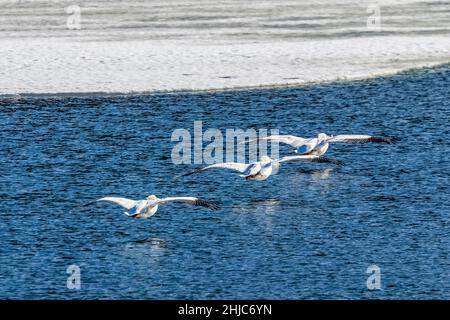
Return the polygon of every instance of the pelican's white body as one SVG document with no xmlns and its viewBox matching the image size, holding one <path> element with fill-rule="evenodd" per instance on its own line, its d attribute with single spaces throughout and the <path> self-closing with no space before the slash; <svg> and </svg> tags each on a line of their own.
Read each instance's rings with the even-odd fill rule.
<svg viewBox="0 0 450 320">
<path fill-rule="evenodd" d="M 328 141 L 333 137 L 328 135 L 321 133 L 315 138 L 307 139 L 301 138 L 297 138 L 294 145 L 296 153 L 306 155 L 310 155 L 321 156 L 326 153 L 329 147 Z"/>
<path fill-rule="evenodd" d="M 250 172 L 241 176 L 248 180 L 257 181 L 261 181 L 265 180 L 271 175 L 274 170 L 273 165 L 273 160 L 266 156 L 263 156 L 260 162 L 257 162 L 251 165 Z"/>
<path fill-rule="evenodd" d="M 126 215 L 135 218 L 141 218 L 145 219 L 150 217 L 154 215 L 157 211 L 158 209 L 158 205 L 156 201 L 154 200 L 140 200 L 139 202 L 138 200 L 136 206 L 132 208 L 129 212 L 124 212 Z"/>
</svg>

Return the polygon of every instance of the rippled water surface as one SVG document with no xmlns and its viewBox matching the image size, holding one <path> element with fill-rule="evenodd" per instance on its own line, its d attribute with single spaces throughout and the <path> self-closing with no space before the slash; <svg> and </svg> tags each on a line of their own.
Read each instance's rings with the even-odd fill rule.
<svg viewBox="0 0 450 320">
<path fill-rule="evenodd" d="M 360 299 L 375 298 L 450 298 L 449 223 L 449 173 L 450 68 L 446 67 L 360 82 L 295 88 L 166 95 L 95 97 L 28 97 L 0 98 L 0 244 L 0 297 L 33 299 L 112 298 L 178 299 L 189 298 L 246 298 L 295 299 L 342 298 Z M 283 133 L 311 136 L 318 132 L 386 134 L 399 137 L 400 141 L 392 145 L 332 145 L 327 155 L 345 162 L 341 168 L 325 164 L 290 164 L 282 167 L 279 174 L 263 182 L 245 182 L 232 173 L 216 172 L 173 180 L 174 175 L 194 169 L 187 165 L 174 165 L 171 161 L 171 132 L 178 127 L 192 131 L 194 120 L 202 120 L 204 129 L 211 128 L 277 128 Z M 149 220 L 128 219 L 118 207 L 106 203 L 82 207 L 77 206 L 104 195 L 118 195 L 138 199 L 153 193 L 159 196 L 196 195 L 222 202 L 221 210 L 215 211 L 175 204 L 162 205 L 157 214 Z M 73 291 L 66 288 L 66 269 L 71 263 L 81 267 L 81 290 Z M 381 267 L 381 291 L 368 291 L 366 269 L 371 263 Z M 290 148 L 281 148 L 282 154 L 291 152 Z"/>
</svg>

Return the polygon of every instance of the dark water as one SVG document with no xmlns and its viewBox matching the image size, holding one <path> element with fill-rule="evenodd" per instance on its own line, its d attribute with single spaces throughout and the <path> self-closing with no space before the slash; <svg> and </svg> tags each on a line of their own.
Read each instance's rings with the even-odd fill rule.
<svg viewBox="0 0 450 320">
<path fill-rule="evenodd" d="M 0 98 L 0 175 L 0 298 L 62 299 L 83 298 L 180 298 L 234 298 L 307 299 L 450 298 L 449 175 L 450 67 L 445 67 L 355 83 L 298 88 L 209 93 L 119 97 Z M 235 175 L 221 172 L 187 177 L 173 182 L 172 176 L 193 167 L 172 165 L 170 136 L 176 127 L 192 130 L 193 120 L 204 120 L 203 128 L 277 128 L 283 133 L 311 136 L 318 132 L 386 134 L 400 137 L 395 145 L 333 145 L 327 156 L 346 161 L 342 168 L 321 164 L 293 164 L 282 167 L 280 173 L 263 182 L 245 182 Z M 121 208 L 108 204 L 76 207 L 81 203 L 106 195 L 117 195 L 140 199 L 152 193 L 162 196 L 199 195 L 222 202 L 222 209 L 216 212 L 175 204 L 162 205 L 157 214 L 149 220 L 134 220 L 123 216 Z M 81 267 L 81 290 L 73 291 L 66 288 L 66 269 L 71 263 Z M 381 290 L 368 291 L 366 269 L 371 263 L 381 267 Z"/>
</svg>

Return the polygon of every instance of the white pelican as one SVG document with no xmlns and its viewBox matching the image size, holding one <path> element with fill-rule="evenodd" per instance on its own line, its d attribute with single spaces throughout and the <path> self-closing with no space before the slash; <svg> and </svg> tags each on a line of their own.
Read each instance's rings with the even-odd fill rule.
<svg viewBox="0 0 450 320">
<path fill-rule="evenodd" d="M 288 144 L 295 148 L 295 152 L 299 154 L 321 156 L 326 153 L 329 147 L 329 143 L 339 142 L 356 143 L 367 143 L 371 142 L 378 143 L 393 143 L 393 138 L 389 137 L 362 135 L 328 135 L 324 133 L 319 133 L 317 137 L 313 138 L 304 138 L 291 135 L 276 135 L 240 142 L 241 144 L 246 143 L 257 142 L 262 140 L 273 141 L 280 143 Z"/>
<path fill-rule="evenodd" d="M 236 171 L 242 173 L 239 175 L 247 180 L 260 181 L 266 180 L 271 175 L 279 168 L 281 162 L 293 161 L 314 162 L 341 164 L 341 162 L 339 161 L 323 157 L 319 157 L 314 155 L 297 155 L 295 156 L 290 156 L 279 159 L 272 159 L 267 156 L 262 156 L 260 161 L 248 164 L 243 163 L 231 162 L 213 164 L 203 168 L 181 175 L 185 176 L 211 169 L 226 169 Z"/>
<path fill-rule="evenodd" d="M 106 197 L 96 200 L 96 202 L 103 201 L 117 204 L 128 210 L 128 212 L 124 212 L 128 217 L 135 218 L 146 219 L 152 216 L 157 212 L 159 204 L 170 202 L 177 202 L 186 203 L 197 206 L 201 206 L 215 210 L 218 209 L 218 205 L 214 202 L 207 201 L 194 197 L 178 197 L 158 198 L 154 195 L 150 195 L 144 200 L 133 200 L 125 198 L 117 197 Z"/>
</svg>

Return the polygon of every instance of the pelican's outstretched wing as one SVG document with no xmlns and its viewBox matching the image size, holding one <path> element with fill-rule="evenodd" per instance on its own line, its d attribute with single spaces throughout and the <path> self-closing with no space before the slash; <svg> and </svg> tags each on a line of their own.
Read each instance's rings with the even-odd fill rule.
<svg viewBox="0 0 450 320">
<path fill-rule="evenodd" d="M 210 165 L 206 167 L 190 172 L 180 175 L 182 176 L 186 176 L 201 172 L 212 169 L 226 169 L 241 172 L 239 173 L 244 173 L 252 164 L 239 163 L 231 162 L 227 162 L 225 163 L 221 163 Z"/>
<path fill-rule="evenodd" d="M 393 137 L 381 136 L 359 135 L 337 135 L 327 141 L 330 142 L 338 142 L 359 143 L 367 143 L 371 142 L 376 143 L 389 143 L 387 144 L 393 143 Z"/>
<path fill-rule="evenodd" d="M 328 163 L 332 163 L 338 165 L 343 165 L 342 161 L 337 160 L 328 158 L 326 157 L 310 155 L 297 155 L 295 156 L 286 156 L 278 160 L 278 162 L 299 161 L 307 162 Z"/>
<path fill-rule="evenodd" d="M 160 204 L 170 202 L 172 202 L 187 203 L 192 205 L 205 207 L 213 210 L 217 210 L 220 206 L 215 202 L 211 201 L 207 201 L 196 197 L 167 197 L 169 198 L 158 199 L 155 204 Z"/>
<path fill-rule="evenodd" d="M 247 141 L 241 141 L 240 144 L 256 142 L 263 141 L 272 141 L 280 143 L 288 144 L 296 148 L 301 145 L 305 143 L 308 139 L 303 138 L 291 135 L 271 135 L 273 136 L 261 137 L 263 138 L 254 139 Z"/>
<path fill-rule="evenodd" d="M 131 209 L 131 208 L 135 207 L 138 202 L 138 201 L 133 200 L 124 198 L 116 197 L 105 197 L 97 200 L 95 201 L 103 201 L 117 204 L 127 209 Z"/>
</svg>

